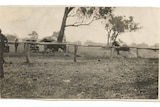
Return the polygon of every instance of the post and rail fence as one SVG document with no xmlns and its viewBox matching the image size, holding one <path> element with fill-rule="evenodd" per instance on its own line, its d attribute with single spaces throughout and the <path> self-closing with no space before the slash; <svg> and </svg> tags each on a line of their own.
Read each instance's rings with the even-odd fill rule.
<svg viewBox="0 0 160 107">
<path fill-rule="evenodd" d="M 106 49 L 110 49 L 111 51 L 110 57 L 112 58 L 113 56 L 112 57 L 113 51 L 113 49 L 119 48 L 120 47 L 110 46 L 112 47 L 107 47 L 100 45 L 81 45 L 66 43 L 50 42 L 33 42 L 27 41 L 25 42 L 19 42 L 17 43 L 22 43 L 26 45 L 25 47 L 25 51 L 26 61 L 28 64 L 30 61 L 30 46 L 31 44 L 40 45 L 55 45 L 53 44 L 58 45 L 58 44 L 61 45 L 70 45 L 74 46 L 73 61 L 76 62 L 77 62 L 77 56 L 78 48 L 79 46 L 84 47 L 101 47 Z M 4 78 L 3 64 L 4 62 L 2 61 L 3 55 L 3 49 L 1 41 L 0 44 L 0 78 Z M 138 59 L 139 54 L 139 50 L 144 49 L 148 50 L 159 51 L 159 48 L 147 48 L 131 47 L 127 47 L 130 48 L 136 49 L 136 54 Z M 13 41 L 9 41 L 8 44 L 15 44 L 15 42 Z"/>
</svg>

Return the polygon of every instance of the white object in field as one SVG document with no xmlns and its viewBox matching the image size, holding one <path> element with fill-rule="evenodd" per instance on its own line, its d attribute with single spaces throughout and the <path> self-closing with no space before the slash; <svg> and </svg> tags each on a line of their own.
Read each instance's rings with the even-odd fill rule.
<svg viewBox="0 0 160 107">
<path fill-rule="evenodd" d="M 68 83 L 72 82 L 70 81 L 72 80 L 63 80 L 63 82 Z"/>
<path fill-rule="evenodd" d="M 39 51 L 41 52 L 45 51 L 45 46 L 43 45 L 39 45 Z"/>
</svg>

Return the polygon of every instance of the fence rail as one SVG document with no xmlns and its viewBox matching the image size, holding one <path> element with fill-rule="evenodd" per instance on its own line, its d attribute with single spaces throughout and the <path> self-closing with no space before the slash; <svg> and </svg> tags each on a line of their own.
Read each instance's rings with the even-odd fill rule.
<svg viewBox="0 0 160 107">
<path fill-rule="evenodd" d="M 31 44 L 36 45 L 70 45 L 74 46 L 74 54 L 73 59 L 75 63 L 77 60 L 77 55 L 78 47 L 100 47 L 106 49 L 111 49 L 111 59 L 112 57 L 112 51 L 113 53 L 112 49 L 121 48 L 119 47 L 113 46 L 109 47 L 102 45 L 82 45 L 69 43 L 65 43 L 51 42 L 37 42 L 25 41 L 25 42 L 24 41 L 20 42 L 16 42 L 19 44 L 24 44 L 26 45 L 25 48 L 26 62 L 29 63 L 30 61 L 30 46 Z M 130 48 L 136 49 L 137 59 L 139 55 L 139 54 L 138 50 L 143 49 L 157 51 L 159 51 L 159 48 L 148 48 L 132 47 L 127 47 Z M 1 59 L 0 62 L 0 77 L 2 78 L 4 77 L 3 68 L 3 63 Z M 0 44 L 0 58 L 4 57 L 3 56 L 3 48 L 1 42 Z M 8 44 L 15 44 L 15 41 L 9 41 Z"/>
<path fill-rule="evenodd" d="M 74 59 L 75 63 L 76 61 L 76 54 L 78 50 L 79 45 L 81 47 L 100 47 L 106 49 L 110 49 L 111 51 L 111 56 L 112 54 L 112 48 L 117 49 L 122 47 L 126 47 L 126 46 L 122 46 L 116 47 L 118 46 L 112 46 L 98 45 L 83 45 L 70 43 L 66 43 L 52 42 L 35 42 L 25 41 L 21 41 L 23 42 L 19 42 L 17 43 L 21 43 L 29 45 L 31 44 L 36 45 L 70 45 L 74 46 L 74 56 L 75 54 Z M 139 56 L 139 50 L 146 49 L 144 50 L 148 50 L 159 51 L 159 48 L 148 48 L 134 47 L 129 47 L 127 46 L 127 48 L 134 49 L 136 49 L 137 59 Z M 9 41 L 8 44 L 15 44 L 15 42 L 13 41 Z M 24 49 L 27 51 L 25 52 L 29 54 L 29 52 L 26 52 L 31 49 Z M 28 48 L 30 47 L 28 46 L 27 46 Z"/>
<path fill-rule="evenodd" d="M 31 50 L 27 48 L 30 48 L 30 46 L 27 46 L 31 44 L 36 45 L 70 45 L 74 46 L 74 62 L 78 61 L 76 59 L 78 48 L 79 47 L 100 47 L 106 49 L 110 49 L 111 51 L 111 55 L 110 53 L 112 59 L 113 52 L 112 50 L 113 48 L 116 49 L 123 47 L 125 47 L 127 46 L 121 46 L 117 47 L 118 46 L 112 46 L 98 45 L 82 45 L 70 43 L 66 43 L 52 42 L 35 42 L 27 41 L 23 41 L 21 42 L 17 42 L 20 43 L 27 44 L 26 48 L 25 49 L 26 56 L 27 62 L 29 60 L 28 56 L 30 56 L 30 52 L 27 52 Z M 128 46 L 126 47 L 131 49 L 136 49 L 136 55 L 138 59 L 139 55 L 139 50 L 143 49 L 148 50 L 159 51 L 159 48 L 147 48 L 133 47 L 128 47 Z M 8 44 L 15 44 L 15 42 L 13 41 L 9 41 Z"/>
<path fill-rule="evenodd" d="M 120 48 L 115 46 L 110 46 L 108 47 L 104 45 L 83 45 L 70 43 L 66 43 L 52 42 L 27 42 L 23 41 L 21 42 L 17 42 L 20 43 L 29 44 L 42 45 L 53 45 L 51 44 L 55 45 L 53 44 L 57 45 L 55 44 L 59 45 L 57 44 L 62 45 L 73 45 L 85 47 L 96 47 L 109 48 Z M 155 50 L 159 50 L 159 48 L 146 48 L 136 47 L 132 47 L 126 46 L 129 48 L 142 49 Z M 13 41 L 9 41 L 8 44 L 15 44 L 15 42 Z M 124 46 L 119 46 L 122 47 L 126 47 Z"/>
</svg>

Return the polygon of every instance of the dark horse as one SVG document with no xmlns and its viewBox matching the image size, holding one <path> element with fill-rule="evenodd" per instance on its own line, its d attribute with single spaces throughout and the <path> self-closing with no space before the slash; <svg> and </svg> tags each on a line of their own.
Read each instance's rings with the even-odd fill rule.
<svg viewBox="0 0 160 107">
<path fill-rule="evenodd" d="M 126 51 L 130 52 L 130 48 L 128 46 L 124 45 L 125 46 L 120 46 L 120 44 L 116 41 L 115 40 L 112 44 L 112 46 L 115 46 L 115 50 L 116 50 L 118 55 L 120 55 L 120 53 L 118 52 L 122 51 Z"/>
<path fill-rule="evenodd" d="M 58 52 L 60 48 L 63 52 L 66 52 L 66 44 L 49 44 L 45 46 L 47 47 L 45 48 L 52 50 L 54 52 Z"/>
</svg>

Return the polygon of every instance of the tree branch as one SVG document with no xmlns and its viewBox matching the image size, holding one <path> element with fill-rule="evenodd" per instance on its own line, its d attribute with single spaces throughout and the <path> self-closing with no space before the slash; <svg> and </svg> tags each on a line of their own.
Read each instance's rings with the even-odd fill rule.
<svg viewBox="0 0 160 107">
<path fill-rule="evenodd" d="M 78 14 L 71 14 L 66 17 L 74 17 Z"/>
<path fill-rule="evenodd" d="M 67 7 L 66 15 L 67 14 L 69 14 L 70 13 L 73 8 L 74 10 L 74 7 Z"/>
<path fill-rule="evenodd" d="M 81 22 L 76 22 L 73 24 L 67 25 L 64 27 L 76 27 L 84 25 L 84 26 L 89 25 L 94 21 L 99 20 L 101 18 L 95 19 L 93 17 L 91 21 L 87 23 L 82 23 L 84 22 L 84 18 Z M 78 25 L 78 23 L 79 23 L 79 24 Z"/>
<path fill-rule="evenodd" d="M 78 15 L 77 12 L 74 12 L 76 11 L 74 7 L 74 10 L 72 9 L 73 11 L 70 11 L 68 9 L 69 12 L 67 17 L 74 17 Z M 75 10 L 75 11 L 74 11 Z"/>
<path fill-rule="evenodd" d="M 119 34 L 118 30 L 117 33 L 114 37 L 114 40 L 115 42 Z"/>
<path fill-rule="evenodd" d="M 74 8 L 76 7 L 70 7 L 69 10 L 69 12 Z"/>
</svg>

